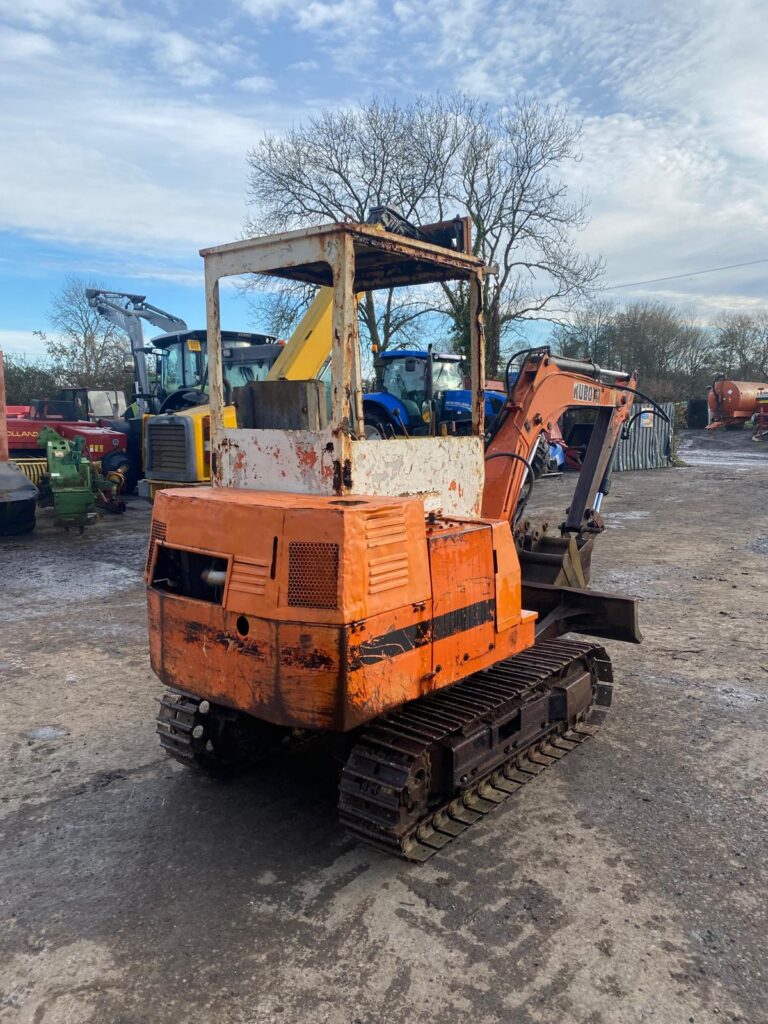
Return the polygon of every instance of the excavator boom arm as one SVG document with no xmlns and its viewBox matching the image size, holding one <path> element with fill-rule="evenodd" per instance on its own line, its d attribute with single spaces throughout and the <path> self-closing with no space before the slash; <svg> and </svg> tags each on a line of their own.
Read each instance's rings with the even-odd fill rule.
<svg viewBox="0 0 768 1024">
<path fill-rule="evenodd" d="M 107 291 L 98 289 L 86 289 L 86 296 L 91 307 L 126 333 L 130 341 L 135 370 L 135 379 L 140 397 L 139 401 L 140 411 L 145 412 L 146 396 L 149 392 L 149 382 L 144 345 L 142 319 L 166 333 L 178 332 L 187 330 L 187 325 L 184 320 L 146 302 L 145 296 L 128 293 Z"/>
<path fill-rule="evenodd" d="M 547 348 L 527 354 L 486 451 L 486 475 L 483 503 L 483 516 L 513 521 L 525 482 L 531 470 L 531 460 L 542 433 L 552 429 L 566 410 L 573 408 L 596 409 L 596 420 L 566 524 L 566 530 L 577 532 L 582 526 L 586 510 L 594 506 L 599 494 L 603 493 L 622 426 L 630 415 L 636 375 L 614 371 L 604 371 L 594 365 L 573 360 L 558 360 Z M 601 380 L 601 376 L 610 376 L 610 381 Z"/>
</svg>

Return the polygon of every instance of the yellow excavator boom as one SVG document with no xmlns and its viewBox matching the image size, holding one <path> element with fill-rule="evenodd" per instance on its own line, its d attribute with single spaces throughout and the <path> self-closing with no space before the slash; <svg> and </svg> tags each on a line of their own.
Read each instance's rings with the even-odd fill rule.
<svg viewBox="0 0 768 1024">
<path fill-rule="evenodd" d="M 333 288 L 321 287 L 304 314 L 281 353 L 270 368 L 265 380 L 310 380 L 318 377 L 331 352 Z"/>
</svg>

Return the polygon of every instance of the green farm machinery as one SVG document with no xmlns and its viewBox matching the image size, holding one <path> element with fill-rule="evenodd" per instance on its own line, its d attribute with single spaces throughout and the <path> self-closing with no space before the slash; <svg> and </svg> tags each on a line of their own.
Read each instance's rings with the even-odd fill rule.
<svg viewBox="0 0 768 1024">
<path fill-rule="evenodd" d="M 96 521 L 99 507 L 115 512 L 124 512 L 125 504 L 120 495 L 120 482 L 100 475 L 84 454 L 85 441 L 81 436 L 68 441 L 49 426 L 38 433 L 38 445 L 46 449 L 48 472 L 41 490 L 40 503 L 54 506 L 55 523 L 67 530 L 75 526 L 81 534 L 86 526 Z"/>
</svg>

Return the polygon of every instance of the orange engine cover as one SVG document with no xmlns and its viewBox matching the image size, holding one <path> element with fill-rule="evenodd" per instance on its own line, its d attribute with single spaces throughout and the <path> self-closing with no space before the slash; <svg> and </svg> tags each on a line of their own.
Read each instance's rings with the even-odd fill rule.
<svg viewBox="0 0 768 1024">
<path fill-rule="evenodd" d="M 159 491 L 155 503 L 146 568 L 152 667 L 165 684 L 281 725 L 305 728 L 349 730 L 389 709 L 501 660 L 533 643 L 535 614 L 521 610 L 519 564 L 508 523 L 481 520 L 427 522 L 421 498 L 334 498 L 222 488 Z"/>
</svg>

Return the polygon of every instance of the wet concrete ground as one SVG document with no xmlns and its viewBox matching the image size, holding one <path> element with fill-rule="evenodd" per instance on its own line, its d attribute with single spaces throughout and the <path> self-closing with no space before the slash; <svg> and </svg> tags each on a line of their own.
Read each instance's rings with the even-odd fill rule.
<svg viewBox="0 0 768 1024">
<path fill-rule="evenodd" d="M 357 846 L 335 824 L 335 770 L 322 748 L 294 755 L 248 779 L 222 784 L 192 775 L 161 757 L 154 733 L 156 683 L 147 664 L 142 569 L 148 513 L 135 501 L 124 519 L 107 519 L 82 537 L 60 538 L 43 513 L 34 536 L 0 542 L 4 587 L 0 608 L 3 739 L 0 751 L 0 1021 L 15 1024 L 206 1024 L 452 1022 L 534 1024 L 711 1024 L 768 1021 L 768 898 L 766 572 L 768 568 L 768 448 L 751 444 L 747 435 L 695 435 L 682 438 L 688 469 L 616 475 L 593 565 L 595 588 L 624 590 L 641 598 L 642 647 L 609 644 L 619 681 L 606 729 L 423 866 L 408 866 Z M 567 481 L 547 481 L 543 502 L 558 506 L 567 502 Z"/>
</svg>

